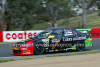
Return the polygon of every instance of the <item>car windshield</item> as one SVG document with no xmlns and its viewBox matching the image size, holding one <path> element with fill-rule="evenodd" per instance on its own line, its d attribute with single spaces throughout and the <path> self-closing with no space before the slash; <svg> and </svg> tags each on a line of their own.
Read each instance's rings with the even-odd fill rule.
<svg viewBox="0 0 100 67">
<path fill-rule="evenodd" d="M 47 31 L 44 31 L 36 35 L 35 38 L 39 38 L 37 39 L 41 38 L 45 38 L 53 31 L 49 30 L 45 30 Z"/>
<path fill-rule="evenodd" d="M 47 32 L 42 32 L 38 34 L 35 36 L 38 38 L 45 38 L 51 33 Z"/>
</svg>

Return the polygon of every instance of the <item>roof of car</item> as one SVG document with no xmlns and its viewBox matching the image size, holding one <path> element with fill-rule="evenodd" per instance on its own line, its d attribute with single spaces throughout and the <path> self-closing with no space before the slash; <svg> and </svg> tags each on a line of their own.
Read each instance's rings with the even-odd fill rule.
<svg viewBox="0 0 100 67">
<path fill-rule="evenodd" d="M 65 29 L 73 29 L 71 28 L 55 28 L 50 30 L 54 30 Z"/>
<path fill-rule="evenodd" d="M 72 28 L 56 28 L 52 29 L 49 30 L 55 30 L 66 29 L 72 29 L 76 31 L 78 33 L 79 33 L 81 32 L 77 30 Z"/>
</svg>

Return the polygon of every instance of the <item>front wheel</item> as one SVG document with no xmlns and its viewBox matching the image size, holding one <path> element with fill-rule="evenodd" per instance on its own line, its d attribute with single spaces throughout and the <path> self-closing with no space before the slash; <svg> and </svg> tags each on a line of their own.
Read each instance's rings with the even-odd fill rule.
<svg viewBox="0 0 100 67">
<path fill-rule="evenodd" d="M 34 48 L 34 53 L 38 55 L 39 55 L 43 54 L 44 50 L 44 46 L 42 45 L 35 45 Z"/>
</svg>

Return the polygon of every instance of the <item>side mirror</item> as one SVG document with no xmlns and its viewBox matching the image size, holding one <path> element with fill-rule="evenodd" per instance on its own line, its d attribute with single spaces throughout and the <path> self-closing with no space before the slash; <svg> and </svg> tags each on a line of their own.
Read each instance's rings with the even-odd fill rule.
<svg viewBox="0 0 100 67">
<path fill-rule="evenodd" d="M 55 36 L 51 35 L 47 38 L 55 38 Z"/>
</svg>

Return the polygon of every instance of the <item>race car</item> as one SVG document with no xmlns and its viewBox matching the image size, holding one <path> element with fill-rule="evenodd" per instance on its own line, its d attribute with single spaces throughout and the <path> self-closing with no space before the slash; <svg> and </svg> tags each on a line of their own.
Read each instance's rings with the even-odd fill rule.
<svg viewBox="0 0 100 67">
<path fill-rule="evenodd" d="M 92 39 L 89 38 L 90 36 L 84 33 L 81 33 L 80 31 L 70 28 L 54 28 L 56 29 L 52 29 L 46 30 L 38 34 L 34 37 L 30 39 L 18 42 L 14 44 L 13 45 L 13 55 L 31 55 L 35 54 L 39 55 L 44 53 L 45 52 L 60 51 L 66 51 L 71 49 L 72 50 L 76 50 L 78 51 L 84 49 L 86 46 L 86 42 L 91 42 L 89 43 L 88 43 L 88 47 L 92 45 L 89 45 L 90 44 L 91 44 Z"/>
</svg>

